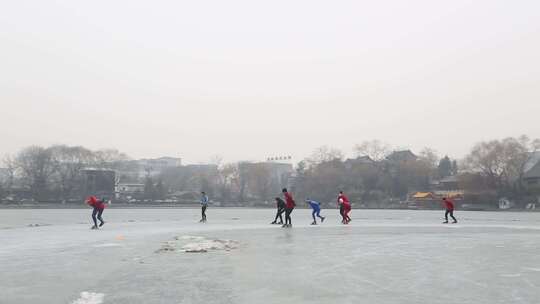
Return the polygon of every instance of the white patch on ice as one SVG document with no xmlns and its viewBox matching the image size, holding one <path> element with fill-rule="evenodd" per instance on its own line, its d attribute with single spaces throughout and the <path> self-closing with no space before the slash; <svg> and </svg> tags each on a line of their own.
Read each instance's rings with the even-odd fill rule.
<svg viewBox="0 0 540 304">
<path fill-rule="evenodd" d="M 30 224 L 26 226 L 31 227 L 40 227 L 47 226 L 51 226 L 51 224 L 41 224 L 37 223 L 35 224 Z"/>
<path fill-rule="evenodd" d="M 234 249 L 238 247 L 238 243 L 236 241 L 228 240 L 208 240 L 204 239 L 198 242 L 189 243 L 183 246 L 182 249 L 185 252 L 193 253 L 202 252 L 206 252 L 210 250 L 225 250 L 230 251 L 228 250 Z"/>
<path fill-rule="evenodd" d="M 101 304 L 105 295 L 101 293 L 87 292 L 82 292 L 81 291 L 80 298 L 76 300 L 71 304 Z"/>
<path fill-rule="evenodd" d="M 535 268 L 525 267 L 527 268 L 523 268 L 530 271 L 539 272 L 540 272 L 540 268 Z"/>
<path fill-rule="evenodd" d="M 93 247 L 99 248 L 108 247 L 121 247 L 122 245 L 115 243 L 106 243 L 102 244 L 94 245 Z"/>
<path fill-rule="evenodd" d="M 183 236 L 181 237 L 175 237 L 175 241 L 168 241 L 162 244 L 161 248 L 156 251 L 156 253 L 165 252 L 172 252 L 177 251 L 191 253 L 202 253 L 207 252 L 213 250 L 224 250 L 228 251 L 234 249 L 238 247 L 238 242 L 231 240 L 221 240 L 217 239 L 211 240 L 198 236 Z M 186 245 L 185 241 L 189 241 Z"/>
<path fill-rule="evenodd" d="M 521 277 L 521 274 L 517 273 L 519 274 L 504 274 L 500 275 L 501 277 L 512 278 Z"/>
</svg>

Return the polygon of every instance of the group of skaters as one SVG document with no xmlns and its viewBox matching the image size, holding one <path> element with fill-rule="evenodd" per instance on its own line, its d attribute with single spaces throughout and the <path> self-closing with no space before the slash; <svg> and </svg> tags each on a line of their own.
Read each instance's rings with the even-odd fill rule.
<svg viewBox="0 0 540 304">
<path fill-rule="evenodd" d="M 285 188 L 282 191 L 284 198 L 275 197 L 277 210 L 275 218 L 271 224 L 281 224 L 283 228 L 288 228 L 292 227 L 292 223 L 291 214 L 296 205 L 291 193 Z M 350 201 L 344 193 L 340 190 L 337 200 L 337 207 L 339 208 L 342 219 L 342 224 L 348 224 L 352 221 L 349 215 L 352 209 Z M 310 225 L 317 225 L 317 218 L 319 218 L 321 223 L 324 223 L 325 217 L 321 215 L 321 204 L 314 200 L 308 198 L 304 201 L 311 207 L 313 221 Z M 285 222 L 283 222 L 283 213 L 285 213 Z"/>
<path fill-rule="evenodd" d="M 281 197 L 275 197 L 277 210 L 276 216 L 274 220 L 271 224 L 282 224 L 282 227 L 286 228 L 287 227 L 292 227 L 292 223 L 291 214 L 296 206 L 296 202 L 295 202 L 291 193 L 285 188 L 282 191 L 284 197 L 284 201 Z M 283 218 L 282 216 L 285 212 L 285 223 L 283 223 Z M 278 223 L 277 220 L 279 217 L 280 221 Z M 320 214 L 320 207 L 319 212 Z M 324 218 L 321 219 L 324 220 Z M 314 218 L 315 221 L 315 217 Z"/>
<path fill-rule="evenodd" d="M 282 189 L 283 199 L 280 197 L 275 197 L 277 212 L 274 221 L 270 224 L 278 224 L 285 228 L 292 228 L 292 223 L 291 214 L 296 206 L 296 203 L 291 193 L 285 188 Z M 89 206 L 93 208 L 92 215 L 92 219 L 94 224 L 90 229 L 98 229 L 103 226 L 105 222 L 102 217 L 103 212 L 106 206 L 104 199 L 99 199 L 94 196 L 90 196 L 86 201 Z M 340 191 L 337 197 L 337 205 L 342 219 L 341 223 L 346 225 L 350 223 L 351 219 L 349 215 L 352 209 L 350 201 L 343 191 Z M 321 204 L 314 200 L 308 198 L 304 201 L 311 207 L 313 221 L 310 225 L 317 225 L 317 217 L 322 224 L 326 218 L 321 215 Z M 450 216 L 453 220 L 452 224 L 458 223 L 453 214 L 455 207 L 451 199 L 445 197 L 442 199 L 445 210 L 445 219 L 444 224 L 449 224 L 448 217 Z M 205 192 L 201 192 L 201 197 L 200 201 L 201 209 L 201 223 L 206 223 L 207 219 L 206 212 L 209 202 L 209 197 Z M 285 222 L 283 222 L 283 214 L 285 214 Z M 100 223 L 98 224 L 98 219 Z"/>
</svg>

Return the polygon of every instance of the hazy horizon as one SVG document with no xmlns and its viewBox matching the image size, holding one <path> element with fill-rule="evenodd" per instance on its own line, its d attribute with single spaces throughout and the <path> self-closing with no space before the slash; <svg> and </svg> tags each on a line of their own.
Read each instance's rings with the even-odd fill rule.
<svg viewBox="0 0 540 304">
<path fill-rule="evenodd" d="M 262 2 L 246 1 L 148 2 L 54 1 L 44 0 L 7 2 L 1 14 L 0 99 L 3 114 L 0 120 L 0 155 L 13 154 L 25 146 L 58 144 L 81 145 L 92 149 L 115 148 L 135 158 L 167 156 L 182 157 L 186 163 L 208 162 L 214 155 L 221 155 L 225 161 L 262 160 L 269 156 L 291 155 L 297 160 L 308 156 L 316 147 L 327 145 L 341 149 L 350 157 L 354 145 L 366 140 L 378 139 L 399 148 L 409 148 L 416 152 L 427 146 L 455 158 L 462 158 L 477 141 L 524 135 L 540 138 L 540 22 L 538 1 L 397 1 L 284 1 Z"/>
</svg>

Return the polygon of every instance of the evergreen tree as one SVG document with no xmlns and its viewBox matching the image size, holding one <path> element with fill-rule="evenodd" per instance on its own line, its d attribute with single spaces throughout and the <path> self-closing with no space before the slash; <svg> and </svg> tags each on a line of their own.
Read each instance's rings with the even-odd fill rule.
<svg viewBox="0 0 540 304">
<path fill-rule="evenodd" d="M 6 194 L 2 185 L 0 183 L 0 202 L 1 202 L 5 195 Z"/>
<path fill-rule="evenodd" d="M 167 192 L 161 179 L 159 179 L 155 187 L 155 195 L 156 199 L 164 199 L 166 196 Z"/>
<path fill-rule="evenodd" d="M 145 180 L 144 193 L 144 197 L 147 199 L 154 199 L 155 197 L 155 189 L 154 184 L 152 178 L 148 176 Z"/>
<path fill-rule="evenodd" d="M 438 170 L 439 177 L 442 178 L 452 175 L 452 163 L 449 158 L 450 157 L 446 156 L 439 161 Z"/>
</svg>

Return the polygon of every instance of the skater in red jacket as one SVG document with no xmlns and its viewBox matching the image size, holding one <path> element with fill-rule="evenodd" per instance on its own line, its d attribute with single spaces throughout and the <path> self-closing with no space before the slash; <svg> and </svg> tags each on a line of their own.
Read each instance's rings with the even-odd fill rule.
<svg viewBox="0 0 540 304">
<path fill-rule="evenodd" d="M 281 227 L 287 228 L 291 228 L 292 226 L 292 221 L 291 216 L 290 216 L 293 210 L 296 205 L 294 200 L 292 196 L 285 187 L 282 191 L 282 192 L 285 198 L 285 224 Z"/>
<path fill-rule="evenodd" d="M 338 197 L 338 204 L 341 216 L 342 216 L 342 223 L 344 224 L 348 224 L 351 220 L 351 219 L 348 214 L 350 213 L 352 208 L 350 202 L 348 198 L 343 192 L 344 191 L 340 191 Z"/>
<path fill-rule="evenodd" d="M 457 219 L 455 218 L 453 214 L 454 210 L 455 209 L 454 204 L 451 199 L 445 197 L 444 199 L 443 197 L 443 203 L 446 210 L 445 215 L 445 222 L 442 222 L 446 224 L 448 223 L 448 215 L 450 215 L 452 217 L 453 221 L 453 223 L 457 223 Z"/>
<path fill-rule="evenodd" d="M 99 219 L 100 222 L 99 227 L 102 227 L 105 223 L 106 222 L 102 219 L 102 215 L 105 208 L 105 205 L 103 201 L 98 199 L 94 196 L 90 196 L 86 201 L 86 202 L 89 206 L 93 207 L 92 217 L 94 224 L 95 225 L 90 228 L 93 229 L 98 229 L 97 220 Z"/>
</svg>

